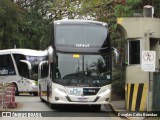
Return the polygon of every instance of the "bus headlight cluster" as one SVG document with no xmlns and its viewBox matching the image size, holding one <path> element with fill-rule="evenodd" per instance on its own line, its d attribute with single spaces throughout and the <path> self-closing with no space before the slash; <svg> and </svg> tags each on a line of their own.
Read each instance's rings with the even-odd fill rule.
<svg viewBox="0 0 160 120">
<path fill-rule="evenodd" d="M 35 86 L 37 84 L 34 82 L 32 82 L 32 85 Z"/>
<path fill-rule="evenodd" d="M 62 96 L 67 96 L 67 92 L 66 94 L 65 90 L 57 88 L 55 88 L 54 91 L 58 94 Z"/>
<path fill-rule="evenodd" d="M 103 89 L 105 90 L 101 90 L 98 96 L 102 97 L 103 96 L 110 93 L 112 91 L 109 89 Z"/>
<path fill-rule="evenodd" d="M 34 85 L 32 86 L 37 86 L 37 84 L 38 82 L 30 80 L 25 81 L 28 82 L 28 83 Z"/>
</svg>

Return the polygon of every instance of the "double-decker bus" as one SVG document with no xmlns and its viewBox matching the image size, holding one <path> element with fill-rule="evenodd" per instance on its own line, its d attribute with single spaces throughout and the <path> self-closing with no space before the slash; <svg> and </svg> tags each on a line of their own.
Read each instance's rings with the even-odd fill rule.
<svg viewBox="0 0 160 120">
<path fill-rule="evenodd" d="M 87 20 L 60 20 L 54 21 L 51 25 L 51 39 L 53 43 L 51 47 L 48 50 L 48 61 L 44 61 L 40 63 L 39 68 L 39 80 L 38 78 L 39 86 L 39 95 L 41 100 L 49 102 L 52 109 L 57 107 L 61 104 L 76 104 L 89 105 L 95 109 L 100 110 L 102 104 L 108 104 L 111 99 L 111 94 L 112 72 L 112 48 L 110 42 L 109 35 L 109 31 L 107 23 L 95 21 Z"/>
<path fill-rule="evenodd" d="M 35 96 L 38 95 L 38 66 L 40 62 L 46 60 L 47 58 L 47 53 L 44 51 L 40 51 L 28 49 L 7 49 L 5 50 L 0 50 L 0 82 L 13 83 L 16 89 L 15 90 L 15 95 L 19 95 L 20 92 L 28 92 L 35 95 Z"/>
</svg>

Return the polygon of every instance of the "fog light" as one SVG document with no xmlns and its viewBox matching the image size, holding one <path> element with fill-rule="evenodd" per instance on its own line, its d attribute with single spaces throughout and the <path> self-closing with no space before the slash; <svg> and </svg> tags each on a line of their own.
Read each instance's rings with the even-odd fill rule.
<svg viewBox="0 0 160 120">
<path fill-rule="evenodd" d="M 103 96 L 104 96 L 110 93 L 112 91 L 109 89 L 105 89 L 101 91 L 100 92 L 98 96 L 102 97 Z"/>
<path fill-rule="evenodd" d="M 109 100 L 109 98 L 107 98 L 104 100 L 108 102 Z"/>
<path fill-rule="evenodd" d="M 57 88 L 55 88 L 54 91 L 58 94 L 62 96 L 67 96 L 67 92 L 66 94 L 65 90 Z"/>
<path fill-rule="evenodd" d="M 59 97 L 55 97 L 56 102 L 58 99 L 59 101 Z"/>
</svg>

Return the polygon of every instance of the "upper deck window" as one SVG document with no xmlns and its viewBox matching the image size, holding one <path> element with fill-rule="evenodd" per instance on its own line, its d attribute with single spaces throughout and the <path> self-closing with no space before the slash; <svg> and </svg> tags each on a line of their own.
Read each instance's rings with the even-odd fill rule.
<svg viewBox="0 0 160 120">
<path fill-rule="evenodd" d="M 103 26 L 104 25 L 92 24 L 57 24 L 55 28 L 55 44 L 58 45 L 72 46 L 79 47 L 93 47 L 97 46 L 98 47 L 103 47 L 101 46 L 107 43 L 108 31 L 107 27 Z"/>
</svg>

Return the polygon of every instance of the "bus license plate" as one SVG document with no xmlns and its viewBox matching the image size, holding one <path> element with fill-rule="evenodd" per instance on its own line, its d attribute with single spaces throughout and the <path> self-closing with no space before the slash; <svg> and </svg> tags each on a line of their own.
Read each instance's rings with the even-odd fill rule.
<svg viewBox="0 0 160 120">
<path fill-rule="evenodd" d="M 87 102 L 88 100 L 88 98 L 84 97 L 79 97 L 78 100 L 80 102 Z"/>
</svg>

